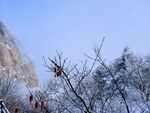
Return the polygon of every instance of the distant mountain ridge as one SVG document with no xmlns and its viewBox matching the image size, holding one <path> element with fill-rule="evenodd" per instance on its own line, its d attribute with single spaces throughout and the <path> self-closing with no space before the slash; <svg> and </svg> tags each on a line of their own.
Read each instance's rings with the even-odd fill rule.
<svg viewBox="0 0 150 113">
<path fill-rule="evenodd" d="M 20 43 L 11 33 L 6 27 L 2 21 L 0 21 L 0 76 L 2 76 L 2 71 L 6 71 L 11 78 L 15 80 L 20 80 L 25 83 L 27 84 L 31 87 L 33 87 L 37 86 L 38 82 L 38 81 L 33 65 L 31 61 L 23 51 L 23 48 L 22 48 Z"/>
</svg>

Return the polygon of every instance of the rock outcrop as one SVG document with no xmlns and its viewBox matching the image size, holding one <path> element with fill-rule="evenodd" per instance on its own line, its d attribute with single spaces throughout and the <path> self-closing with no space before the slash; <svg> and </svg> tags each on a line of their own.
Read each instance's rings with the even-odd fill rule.
<svg viewBox="0 0 150 113">
<path fill-rule="evenodd" d="M 8 76 L 14 80 L 19 80 L 27 84 L 31 87 L 33 87 L 37 86 L 38 82 L 37 77 L 35 72 L 31 61 L 26 55 L 23 51 L 23 47 L 22 49 L 21 45 L 17 39 L 9 32 L 4 24 L 0 21 L 0 76 L 3 76 L 5 71 L 5 75 L 7 74 Z"/>
</svg>

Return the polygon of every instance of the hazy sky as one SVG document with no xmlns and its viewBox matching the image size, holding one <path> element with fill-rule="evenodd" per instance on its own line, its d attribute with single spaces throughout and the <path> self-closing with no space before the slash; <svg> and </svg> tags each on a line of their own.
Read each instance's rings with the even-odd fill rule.
<svg viewBox="0 0 150 113">
<path fill-rule="evenodd" d="M 46 73 L 46 69 L 42 66 L 43 64 L 43 60 L 42 56 L 48 57 L 52 57 L 56 54 L 56 50 L 63 51 L 65 57 L 72 59 L 74 63 L 85 58 L 83 53 L 92 54 L 92 50 L 94 43 L 100 44 L 103 36 L 107 37 L 103 46 L 102 52 L 103 56 L 107 58 L 108 61 L 120 56 L 123 48 L 127 46 L 131 48 L 131 50 L 137 53 L 144 55 L 150 53 L 150 0 L 0 0 L 0 18 L 15 35 L 21 43 L 31 57 L 33 61 L 41 82 L 42 83 L 44 82 L 45 78 L 49 78 L 50 74 Z"/>
</svg>

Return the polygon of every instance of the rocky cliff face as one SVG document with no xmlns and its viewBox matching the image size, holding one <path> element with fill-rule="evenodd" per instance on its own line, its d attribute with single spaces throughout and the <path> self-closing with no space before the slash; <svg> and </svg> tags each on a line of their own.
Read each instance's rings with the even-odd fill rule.
<svg viewBox="0 0 150 113">
<path fill-rule="evenodd" d="M 38 82 L 37 77 L 34 70 L 31 60 L 27 57 L 23 51 L 19 42 L 7 29 L 5 25 L 0 21 L 0 76 L 3 76 L 4 72 L 7 73 L 8 76 L 15 80 L 20 80 L 25 83 L 26 83 L 31 87 L 37 86 Z"/>
</svg>

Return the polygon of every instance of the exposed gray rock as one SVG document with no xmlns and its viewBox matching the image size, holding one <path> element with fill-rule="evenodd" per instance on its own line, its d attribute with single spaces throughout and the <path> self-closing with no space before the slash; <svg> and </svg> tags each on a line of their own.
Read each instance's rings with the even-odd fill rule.
<svg viewBox="0 0 150 113">
<path fill-rule="evenodd" d="M 8 73 L 8 76 L 15 80 L 21 80 L 23 82 L 27 83 L 30 87 L 34 87 L 37 86 L 38 82 L 37 77 L 35 72 L 31 61 L 26 55 L 23 51 L 23 47 L 22 49 L 21 45 L 17 39 L 9 32 L 4 24 L 0 21 L 0 72 L 5 71 Z M 0 76 L 4 75 L 0 73 Z"/>
</svg>

